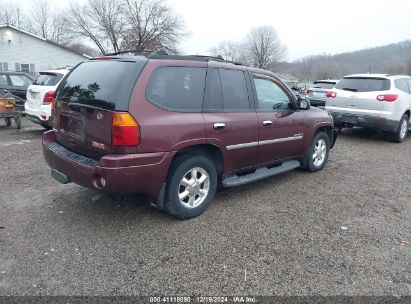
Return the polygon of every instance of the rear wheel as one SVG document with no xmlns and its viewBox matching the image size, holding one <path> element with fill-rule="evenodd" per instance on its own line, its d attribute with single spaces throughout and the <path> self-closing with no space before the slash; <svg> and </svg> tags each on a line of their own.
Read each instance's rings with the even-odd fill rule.
<svg viewBox="0 0 411 304">
<path fill-rule="evenodd" d="M 404 142 L 402 141 L 406 138 L 408 131 L 409 118 L 407 114 L 406 115 L 405 113 L 401 119 L 396 132 L 392 134 L 392 141 L 399 143 Z"/>
<path fill-rule="evenodd" d="M 306 154 L 304 162 L 304 169 L 310 172 L 320 171 L 325 165 L 327 163 L 329 154 L 330 146 L 330 139 L 326 133 L 321 131 L 316 134 Z"/>
<path fill-rule="evenodd" d="M 217 185 L 217 174 L 215 166 L 208 158 L 201 156 L 186 155 L 178 158 L 174 161 L 170 169 L 166 192 L 166 211 L 179 218 L 186 219 L 196 217 L 206 210 L 215 196 Z"/>
</svg>

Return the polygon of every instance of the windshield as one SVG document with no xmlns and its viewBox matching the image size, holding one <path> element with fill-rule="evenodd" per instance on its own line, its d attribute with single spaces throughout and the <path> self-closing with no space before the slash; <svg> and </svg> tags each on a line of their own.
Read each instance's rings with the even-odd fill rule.
<svg viewBox="0 0 411 304">
<path fill-rule="evenodd" d="M 90 60 L 81 64 L 69 74 L 67 78 L 62 82 L 57 90 L 56 99 L 68 102 L 78 103 L 111 110 L 128 111 L 129 102 L 134 85 L 139 74 L 148 60 L 130 61 L 108 60 Z"/>
<path fill-rule="evenodd" d="M 390 89 L 390 80 L 382 78 L 377 78 L 359 77 L 357 78 L 351 77 L 349 78 L 345 78 L 339 81 L 335 88 L 337 89 L 355 92 L 364 92 L 381 91 L 385 91 Z"/>
</svg>

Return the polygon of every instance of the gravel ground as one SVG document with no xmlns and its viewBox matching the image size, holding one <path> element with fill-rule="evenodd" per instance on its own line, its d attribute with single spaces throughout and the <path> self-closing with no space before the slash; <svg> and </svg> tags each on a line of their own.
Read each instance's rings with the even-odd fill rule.
<svg viewBox="0 0 411 304">
<path fill-rule="evenodd" d="M 411 295 L 411 133 L 403 144 L 390 143 L 380 134 L 361 129 L 346 130 L 341 134 L 324 171 L 312 174 L 298 170 L 241 187 L 220 191 L 210 208 L 200 217 L 186 221 L 177 220 L 148 206 L 140 196 L 131 197 L 122 203 L 106 198 L 96 204 L 89 201 L 94 192 L 73 184 L 62 185 L 53 180 L 41 152 L 41 128 L 23 119 L 23 129 L 6 128 L 2 120 L 0 126 L 0 157 L 2 161 L 0 179 L 0 295 L 239 295 Z"/>
</svg>

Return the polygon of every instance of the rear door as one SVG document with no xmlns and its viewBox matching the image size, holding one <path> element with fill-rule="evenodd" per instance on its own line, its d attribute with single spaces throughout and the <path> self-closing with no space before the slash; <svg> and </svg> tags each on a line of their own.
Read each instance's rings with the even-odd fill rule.
<svg viewBox="0 0 411 304">
<path fill-rule="evenodd" d="M 288 158 L 302 154 L 304 133 L 304 122 L 305 116 L 304 111 L 294 109 L 292 105 L 292 96 L 278 80 L 264 75 L 253 74 L 253 82 L 255 87 L 257 102 L 256 106 L 258 115 L 259 141 L 258 155 L 260 163 L 268 163 L 279 160 Z"/>
<path fill-rule="evenodd" d="M 383 109 L 384 103 L 377 100 L 377 96 L 381 94 L 387 94 L 390 89 L 390 80 L 382 78 L 364 77 L 347 77 L 339 81 L 334 90 L 337 94 L 336 98 L 327 98 L 327 109 L 334 110 L 337 112 L 354 113 L 360 113 L 372 115 L 380 114 Z"/>
<path fill-rule="evenodd" d="M 206 133 L 208 142 L 219 146 L 226 151 L 225 171 L 232 171 L 246 168 L 258 164 L 257 154 L 258 140 L 258 118 L 252 102 L 251 89 L 251 85 L 244 72 L 240 70 L 231 69 L 215 68 L 210 67 L 207 72 L 205 96 L 203 107 L 203 116 L 206 122 Z"/>
<path fill-rule="evenodd" d="M 55 113 L 55 124 L 57 141 L 62 145 L 80 154 L 97 159 L 106 154 L 111 153 L 112 123 L 113 111 L 128 112 L 129 104 L 132 91 L 137 78 L 147 61 L 146 59 L 133 60 L 121 59 L 102 59 L 100 60 L 90 60 L 82 63 L 69 74 L 60 84 L 56 92 Z"/>
<path fill-rule="evenodd" d="M 9 74 L 10 81 L 11 83 L 10 92 L 14 95 L 19 97 L 23 99 L 26 99 L 26 95 L 27 87 L 32 84 L 32 79 L 31 79 L 23 74 Z"/>
</svg>

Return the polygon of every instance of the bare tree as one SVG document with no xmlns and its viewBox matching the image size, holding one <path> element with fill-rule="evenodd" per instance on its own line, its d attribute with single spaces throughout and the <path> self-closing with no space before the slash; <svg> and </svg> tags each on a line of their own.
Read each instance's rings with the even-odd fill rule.
<svg viewBox="0 0 411 304">
<path fill-rule="evenodd" d="M 179 40 L 184 36 L 183 25 L 181 20 L 163 0 L 125 0 L 127 9 L 126 12 L 128 27 L 125 33 L 122 49 L 135 49 L 139 51 L 143 51 L 149 49 L 166 48 L 176 53 Z"/>
<path fill-rule="evenodd" d="M 5 2 L 7 1 L 0 1 L 0 8 L 1 6 L 0 13 L 0 23 L 4 24 L 8 24 L 14 26 L 18 26 L 21 24 L 19 24 L 21 20 L 21 12 L 19 7 L 17 6 L 11 1 Z"/>
<path fill-rule="evenodd" d="M 63 12 L 57 11 L 55 7 L 47 0 L 38 0 L 33 3 L 31 10 L 32 14 L 29 24 L 26 27 L 32 32 L 48 40 L 61 44 L 67 44 L 67 41 L 71 39 L 71 34 L 68 29 L 69 25 L 65 17 Z"/>
<path fill-rule="evenodd" d="M 214 56 L 216 56 L 220 55 L 226 60 L 228 60 L 236 62 L 240 62 L 245 64 L 249 64 L 250 58 L 247 57 L 248 53 L 247 54 L 246 46 L 245 44 L 241 42 L 237 42 L 223 41 L 217 46 L 210 49 L 210 53 Z"/>
<path fill-rule="evenodd" d="M 251 59 L 254 66 L 260 68 L 273 68 L 276 64 L 284 59 L 287 51 L 285 45 L 283 45 L 277 33 L 273 27 L 269 26 L 263 26 L 251 29 L 247 37 L 245 42 Z"/>
</svg>

